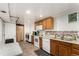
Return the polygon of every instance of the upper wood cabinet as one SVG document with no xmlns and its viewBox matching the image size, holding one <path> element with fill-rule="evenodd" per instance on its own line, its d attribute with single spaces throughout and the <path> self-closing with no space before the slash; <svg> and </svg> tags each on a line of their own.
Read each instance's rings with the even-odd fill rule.
<svg viewBox="0 0 79 59">
<path fill-rule="evenodd" d="M 43 27 L 42 26 L 43 30 L 49 29 L 53 29 L 54 27 L 54 18 L 52 17 L 48 17 L 46 18 L 45 18 L 39 21 L 35 22 L 35 27 L 39 25 L 42 25 Z"/>
<path fill-rule="evenodd" d="M 53 18 L 48 18 L 46 21 L 46 29 L 53 29 L 54 27 L 54 22 Z"/>
<path fill-rule="evenodd" d="M 39 21 L 38 25 L 42 25 L 42 21 Z"/>
<path fill-rule="evenodd" d="M 42 23 L 43 29 L 43 30 L 46 29 L 47 25 L 46 26 L 47 21 L 45 20 L 43 20 L 43 25 Z"/>
</svg>

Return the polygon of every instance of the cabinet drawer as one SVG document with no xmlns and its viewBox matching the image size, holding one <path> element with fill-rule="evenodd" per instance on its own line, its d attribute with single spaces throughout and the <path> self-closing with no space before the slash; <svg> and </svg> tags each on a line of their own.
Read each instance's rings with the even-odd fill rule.
<svg viewBox="0 0 79 59">
<path fill-rule="evenodd" d="M 71 43 L 59 41 L 60 44 L 63 45 L 67 46 L 71 46 Z"/>
<path fill-rule="evenodd" d="M 79 49 L 79 45 L 75 44 L 72 44 L 72 48 L 74 48 Z"/>
<path fill-rule="evenodd" d="M 72 49 L 72 56 L 74 54 L 75 55 L 79 55 L 79 50 L 77 49 Z"/>
<path fill-rule="evenodd" d="M 49 40 L 52 42 L 59 43 L 59 41 L 57 40 L 51 40 L 53 39 Z"/>
</svg>

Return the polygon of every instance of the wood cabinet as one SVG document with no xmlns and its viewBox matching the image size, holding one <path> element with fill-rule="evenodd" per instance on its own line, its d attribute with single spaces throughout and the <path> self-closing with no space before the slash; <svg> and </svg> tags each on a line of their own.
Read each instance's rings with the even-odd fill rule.
<svg viewBox="0 0 79 59">
<path fill-rule="evenodd" d="M 58 41 L 54 40 L 50 40 L 50 54 L 55 56 L 58 55 Z"/>
<path fill-rule="evenodd" d="M 79 45 L 77 44 L 72 44 L 72 54 L 70 55 L 75 56 L 79 56 Z"/>
<path fill-rule="evenodd" d="M 42 27 L 43 25 L 43 30 L 46 29 L 47 25 L 46 26 L 47 21 L 45 20 L 43 20 L 43 24 Z"/>
<path fill-rule="evenodd" d="M 42 25 L 43 24 L 42 21 L 39 21 L 38 25 Z"/>
<path fill-rule="evenodd" d="M 54 27 L 54 18 L 52 17 L 48 17 L 43 19 L 39 21 L 36 21 L 35 23 L 35 27 L 39 25 L 42 25 L 43 26 L 43 30 L 49 29 L 53 29 Z"/>
<path fill-rule="evenodd" d="M 50 54 L 57 56 L 79 56 L 79 44 L 70 43 L 57 40 L 52 40 L 51 38 L 50 43 Z"/>
<path fill-rule="evenodd" d="M 34 46 L 34 36 L 31 36 L 31 42 Z"/>
<path fill-rule="evenodd" d="M 59 44 L 59 52 L 58 50 L 59 56 L 70 56 L 71 54 L 71 48 L 70 47 L 72 46 L 66 46 L 68 45 L 61 44 L 61 41 Z M 65 43 L 65 42 L 64 41 L 64 43 Z"/>
<path fill-rule="evenodd" d="M 70 55 L 75 56 L 79 56 L 79 50 L 77 49 L 72 49 L 72 54 Z"/>
<path fill-rule="evenodd" d="M 53 18 L 48 18 L 46 21 L 46 29 L 53 29 L 54 27 L 54 22 Z"/>
<path fill-rule="evenodd" d="M 71 44 L 68 43 L 55 40 L 50 40 L 51 44 L 50 42 L 51 45 L 50 46 L 51 50 L 50 48 L 50 54 L 57 56 L 70 56 L 71 54 Z"/>
<path fill-rule="evenodd" d="M 42 49 L 42 37 L 39 37 L 39 48 Z"/>
</svg>

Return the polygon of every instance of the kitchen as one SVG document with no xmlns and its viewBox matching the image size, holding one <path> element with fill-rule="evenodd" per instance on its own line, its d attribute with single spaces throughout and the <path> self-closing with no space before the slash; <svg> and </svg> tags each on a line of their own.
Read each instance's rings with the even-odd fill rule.
<svg viewBox="0 0 79 59">
<path fill-rule="evenodd" d="M 47 24 L 44 24 L 43 27 L 41 26 L 40 28 L 40 25 L 41 25 L 43 24 L 39 22 L 41 21 L 39 21 L 35 22 L 35 24 L 36 28 L 34 28 L 38 30 L 35 32 L 34 33 L 32 36 L 32 39 L 33 45 L 41 49 L 42 49 L 48 53 L 55 56 L 70 56 L 74 55 L 72 56 L 78 55 L 78 46 L 79 48 L 78 44 L 78 42 L 79 44 L 78 39 L 77 35 L 78 37 L 78 31 L 48 31 L 50 30 L 47 31 L 42 31 L 42 28 L 45 29 L 43 30 L 48 29 L 52 29 L 53 26 L 52 26 L 54 23 L 54 21 L 50 21 L 49 24 L 47 20 Z M 51 17 L 49 17 L 47 18 L 44 19 L 51 20 L 55 20 Z M 50 26 L 48 27 L 46 26 L 45 28 L 44 25 L 48 25 Z M 39 30 L 40 33 L 38 33 Z M 38 26 L 39 28 L 37 28 Z M 42 33 L 44 34 L 41 34 Z M 39 43 L 36 43 L 37 42 Z M 60 44 L 62 45 L 59 45 Z"/>
<path fill-rule="evenodd" d="M 0 12 L 0 29 L 1 27 L 0 32 L 0 39 L 1 45 L 3 42 L 4 44 L 7 39 L 12 40 L 15 42 L 14 43 L 18 43 L 18 45 L 16 45 L 20 48 L 19 49 L 21 55 L 23 50 L 23 56 L 31 56 L 29 55 L 34 56 L 78 56 L 79 54 L 79 25 L 78 27 L 79 23 L 79 4 L 73 3 L 65 3 L 67 4 L 63 3 L 64 4 L 60 3 L 49 3 L 51 4 L 47 3 L 36 3 L 38 4 L 34 3 L 28 3 L 30 4 L 24 3 L 2 3 L 4 4 L 0 4 L 0 8 L 2 9 Z M 15 49 L 13 49 L 16 53 L 17 48 Z M 40 52 L 38 54 L 38 50 L 42 52 Z M 4 51 L 6 50 L 4 47 Z M 45 54 L 41 53 L 44 52 Z M 10 42 L 12 43 L 14 42 L 12 42 Z M 13 48 L 12 46 L 11 50 L 12 48 Z M 12 53 L 12 50 L 11 51 Z"/>
<path fill-rule="evenodd" d="M 79 44 L 78 38 L 79 40 L 78 32 L 79 34 L 78 29 L 78 25 L 77 27 L 78 23 L 78 10 L 76 10 L 72 9 L 74 10 L 69 10 L 66 12 L 65 12 L 56 18 L 50 16 L 39 20 L 34 22 L 35 27 L 34 25 L 35 32 L 34 30 L 32 34 L 32 38 L 31 41 L 32 39 L 32 44 L 37 47 L 43 50 L 52 55 L 57 56 L 78 56 L 79 54 L 79 49 L 78 51 L 79 46 L 78 42 Z M 73 14 L 77 15 L 77 21 L 75 21 L 69 22 L 69 18 L 70 16 L 73 17 Z M 41 44 L 41 48 L 40 46 Z M 39 43 L 36 43 L 37 42 Z"/>
</svg>

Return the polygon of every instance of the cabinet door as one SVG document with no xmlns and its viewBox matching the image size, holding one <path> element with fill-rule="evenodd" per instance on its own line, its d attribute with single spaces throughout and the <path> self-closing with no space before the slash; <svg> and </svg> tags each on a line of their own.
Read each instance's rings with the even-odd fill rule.
<svg viewBox="0 0 79 59">
<path fill-rule="evenodd" d="M 42 25 L 42 21 L 39 21 L 39 25 Z"/>
<path fill-rule="evenodd" d="M 72 49 L 72 56 L 79 56 L 79 49 L 73 48 Z"/>
<path fill-rule="evenodd" d="M 43 20 L 43 29 L 46 29 L 47 25 L 46 24 L 47 21 L 45 20 Z"/>
<path fill-rule="evenodd" d="M 31 41 L 34 46 L 34 36 L 30 36 L 32 37 L 31 40 Z"/>
<path fill-rule="evenodd" d="M 53 27 L 53 23 L 54 25 L 53 21 L 54 20 L 50 18 L 46 20 L 46 26 L 47 24 L 46 28 L 48 29 L 52 29 Z"/>
<path fill-rule="evenodd" d="M 70 47 L 63 45 L 59 45 L 59 56 L 70 56 L 71 55 L 71 51 Z"/>
<path fill-rule="evenodd" d="M 57 56 L 58 54 L 58 42 L 53 40 L 50 40 L 50 54 Z"/>
<path fill-rule="evenodd" d="M 39 37 L 39 46 L 41 50 L 42 48 L 42 37 Z"/>
</svg>

